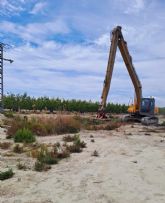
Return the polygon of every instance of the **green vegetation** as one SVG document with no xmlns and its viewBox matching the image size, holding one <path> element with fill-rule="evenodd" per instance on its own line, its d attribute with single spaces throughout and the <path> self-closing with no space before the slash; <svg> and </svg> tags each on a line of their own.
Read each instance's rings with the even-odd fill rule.
<svg viewBox="0 0 165 203">
<path fill-rule="evenodd" d="M 35 150 L 35 151 L 33 150 L 31 154 L 32 157 L 37 159 L 34 166 L 34 170 L 39 171 L 44 171 L 48 170 L 50 165 L 57 164 L 58 164 L 60 160 L 70 157 L 70 153 L 78 153 L 82 152 L 82 149 L 86 147 L 86 143 L 83 141 L 81 141 L 79 135 L 76 135 L 72 136 L 72 138 L 73 143 L 72 144 L 68 144 L 65 142 L 62 146 L 59 142 L 54 144 L 53 146 L 48 145 L 44 144 L 40 146 L 41 147 Z M 67 138 L 63 138 L 64 141 Z"/>
<path fill-rule="evenodd" d="M 57 164 L 58 162 L 58 160 L 56 156 L 55 157 L 55 153 L 49 152 L 47 148 L 48 147 L 42 147 L 38 154 L 37 159 L 39 162 L 50 165 Z"/>
<path fill-rule="evenodd" d="M 160 125 L 164 127 L 165 127 L 165 121 L 163 121 Z"/>
<path fill-rule="evenodd" d="M 32 132 L 28 129 L 24 128 L 20 129 L 18 129 L 14 137 L 14 141 L 16 142 L 31 143 L 35 141 L 36 139 Z"/>
<path fill-rule="evenodd" d="M 163 115 L 165 115 L 165 107 L 163 108 L 159 108 L 159 113 Z"/>
<path fill-rule="evenodd" d="M 78 153 L 82 152 L 82 148 L 86 148 L 86 143 L 83 141 L 81 141 L 79 135 L 75 135 L 73 138 L 73 144 L 69 145 L 66 144 L 64 145 L 69 152 L 72 153 Z"/>
<path fill-rule="evenodd" d="M 67 100 L 56 98 L 41 97 L 37 98 L 32 97 L 28 96 L 26 93 L 22 95 L 13 95 L 15 94 L 8 95 L 4 97 L 4 105 L 5 109 L 9 109 L 13 111 L 17 111 L 21 109 L 24 110 L 40 110 L 40 111 L 44 110 L 48 110 L 49 112 L 58 111 L 67 111 L 74 112 L 72 111 L 81 112 L 96 112 L 98 111 L 99 103 L 97 102 L 88 101 L 74 100 Z M 127 111 L 127 106 L 125 105 L 116 104 L 108 103 L 106 108 L 107 112 L 116 113 L 126 113 Z"/>
<path fill-rule="evenodd" d="M 1 172 L 0 173 L 0 180 L 2 180 L 3 182 L 3 180 L 11 178 L 14 174 L 12 169 L 8 169 L 7 171 Z"/>
</svg>

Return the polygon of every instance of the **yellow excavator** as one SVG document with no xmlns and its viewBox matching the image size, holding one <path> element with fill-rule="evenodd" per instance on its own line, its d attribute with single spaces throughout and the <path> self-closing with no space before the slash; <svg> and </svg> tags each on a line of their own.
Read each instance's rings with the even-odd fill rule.
<svg viewBox="0 0 165 203">
<path fill-rule="evenodd" d="M 158 109 L 155 105 L 155 99 L 151 97 L 152 98 L 146 98 L 142 97 L 142 86 L 134 67 L 132 60 L 132 58 L 128 51 L 127 42 L 125 41 L 121 30 L 123 28 L 120 26 L 116 26 L 112 31 L 111 43 L 108 62 L 105 78 L 104 83 L 101 99 L 101 101 L 98 112 L 97 117 L 103 119 L 103 118 L 107 118 L 105 112 L 107 98 L 110 87 L 112 76 L 114 65 L 117 48 L 118 47 L 120 51 L 125 64 L 135 89 L 135 96 L 134 102 L 135 103 L 130 106 L 129 105 L 128 111 L 129 115 L 124 118 L 125 121 L 138 121 L 142 122 L 142 124 L 150 125 L 151 124 L 158 124 L 158 118 L 154 114 L 158 113 Z"/>
</svg>

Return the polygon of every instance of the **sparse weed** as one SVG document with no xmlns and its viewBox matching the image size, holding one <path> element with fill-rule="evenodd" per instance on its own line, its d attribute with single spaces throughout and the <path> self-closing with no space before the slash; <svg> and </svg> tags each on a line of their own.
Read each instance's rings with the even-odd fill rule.
<svg viewBox="0 0 165 203">
<path fill-rule="evenodd" d="M 27 168 L 27 167 L 24 162 L 24 164 L 23 164 L 19 162 L 17 165 L 17 168 L 20 170 L 26 170 Z"/>
<path fill-rule="evenodd" d="M 23 146 L 21 146 L 18 144 L 16 144 L 13 149 L 13 152 L 18 153 L 23 153 Z"/>
<path fill-rule="evenodd" d="M 98 151 L 95 150 L 92 154 L 92 156 L 94 156 L 98 157 L 99 155 Z"/>
<path fill-rule="evenodd" d="M 44 163 L 37 160 L 35 163 L 34 168 L 34 170 L 39 172 L 46 171 L 52 168 L 51 167 L 51 166 L 48 165 Z"/>
</svg>

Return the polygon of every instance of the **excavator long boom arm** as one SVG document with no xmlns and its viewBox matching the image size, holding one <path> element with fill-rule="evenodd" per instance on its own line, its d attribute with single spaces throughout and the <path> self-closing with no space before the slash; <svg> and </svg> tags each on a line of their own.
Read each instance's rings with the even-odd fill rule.
<svg viewBox="0 0 165 203">
<path fill-rule="evenodd" d="M 140 106 L 142 95 L 142 88 L 141 84 L 134 67 L 132 62 L 132 58 L 130 55 L 128 50 L 126 41 L 125 41 L 121 31 L 121 27 L 119 26 L 115 27 L 112 32 L 111 44 L 110 48 L 109 57 L 106 74 L 105 78 L 104 85 L 101 98 L 101 105 L 100 110 L 101 110 L 105 109 L 106 105 L 107 98 L 110 87 L 112 76 L 114 65 L 117 48 L 118 46 L 121 53 L 122 57 L 124 61 L 129 74 L 133 83 L 136 95 L 136 110 L 138 111 L 140 110 Z"/>
</svg>

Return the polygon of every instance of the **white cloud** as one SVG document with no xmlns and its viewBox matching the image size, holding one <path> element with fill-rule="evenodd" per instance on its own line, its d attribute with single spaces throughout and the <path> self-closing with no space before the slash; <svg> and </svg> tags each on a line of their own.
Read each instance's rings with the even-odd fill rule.
<svg viewBox="0 0 165 203">
<path fill-rule="evenodd" d="M 47 3 L 45 2 L 39 2 L 35 4 L 33 8 L 30 12 L 32 14 L 34 14 L 43 13 L 45 8 L 47 5 Z"/>
<path fill-rule="evenodd" d="M 14 34 L 21 38 L 23 40 L 31 42 L 40 43 L 46 38 L 53 34 L 57 34 L 61 33 L 65 34 L 69 32 L 69 29 L 67 25 L 61 20 L 57 20 L 59 19 L 50 22 L 40 23 L 30 23 L 26 25 L 21 25 L 7 21 L 4 21 L 0 23 L 0 31 L 3 33 L 7 32 L 8 33 Z"/>
<path fill-rule="evenodd" d="M 135 14 L 135 15 L 139 13 L 145 9 L 146 1 L 147 0 L 114 0 L 113 3 L 114 1 L 115 8 L 116 8 L 122 12 L 123 13 L 132 15 Z"/>
<path fill-rule="evenodd" d="M 107 33 L 103 34 L 99 37 L 99 38 L 95 40 L 95 43 L 100 46 L 108 46 L 109 48 L 110 40 L 110 32 L 109 34 Z"/>
<path fill-rule="evenodd" d="M 126 7 L 127 7 L 125 11 L 123 12 L 128 14 L 137 13 L 143 10 L 145 6 L 145 4 L 144 0 L 130 0 L 126 2 L 128 3 Z"/>
<path fill-rule="evenodd" d="M 22 11 L 24 10 L 24 9 L 21 4 L 21 0 L 20 1 L 18 0 L 14 2 L 9 0 L 1 0 L 0 3 L 0 14 L 3 15 L 17 14 Z"/>
</svg>

